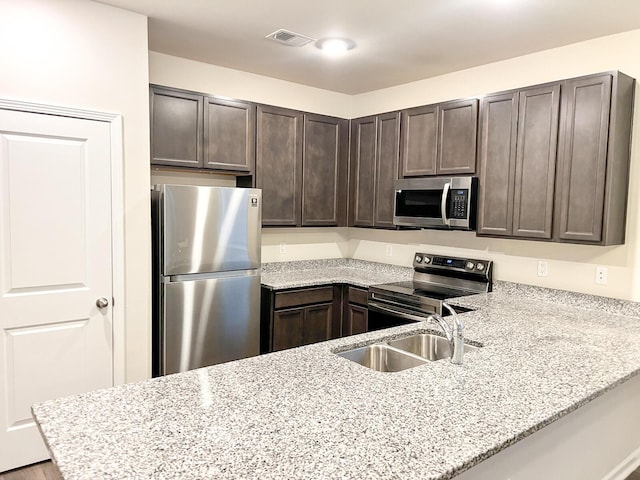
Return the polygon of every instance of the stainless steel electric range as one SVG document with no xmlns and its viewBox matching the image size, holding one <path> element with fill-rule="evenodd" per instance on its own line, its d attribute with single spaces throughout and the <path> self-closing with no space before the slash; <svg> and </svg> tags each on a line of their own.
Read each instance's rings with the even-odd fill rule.
<svg viewBox="0 0 640 480">
<path fill-rule="evenodd" d="M 447 315 L 447 310 L 443 312 L 442 303 L 447 299 L 481 293 L 491 292 L 492 288 L 493 261 L 435 255 L 426 253 L 416 253 L 413 262 L 414 271 L 413 280 L 369 286 L 368 303 L 369 312 L 368 323 L 368 331 L 376 330 L 425 320 L 432 313 Z M 453 307 L 459 312 L 469 310 L 459 307 Z"/>
</svg>

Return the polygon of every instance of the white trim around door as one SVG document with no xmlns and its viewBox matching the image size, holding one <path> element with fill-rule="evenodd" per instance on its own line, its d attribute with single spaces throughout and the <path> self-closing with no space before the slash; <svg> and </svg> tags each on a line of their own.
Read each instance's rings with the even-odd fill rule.
<svg viewBox="0 0 640 480">
<path fill-rule="evenodd" d="M 113 385 L 125 383 L 125 252 L 124 229 L 124 180 L 123 127 L 122 116 L 119 114 L 28 102 L 14 99 L 0 98 L 0 109 L 13 110 L 31 113 L 36 113 L 107 122 L 110 126 L 111 142 L 111 177 L 112 193 L 111 197 L 112 217 L 112 253 L 113 287 L 112 314 L 113 318 Z"/>
</svg>

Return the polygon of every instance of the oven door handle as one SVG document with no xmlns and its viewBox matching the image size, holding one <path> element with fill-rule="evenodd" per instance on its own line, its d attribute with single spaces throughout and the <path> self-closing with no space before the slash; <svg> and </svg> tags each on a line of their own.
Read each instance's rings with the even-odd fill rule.
<svg viewBox="0 0 640 480">
<path fill-rule="evenodd" d="M 392 314 L 398 317 L 416 321 L 416 322 L 425 321 L 428 319 L 428 316 L 424 317 L 401 312 L 391 308 L 385 307 L 377 303 L 369 302 L 368 306 L 381 311 Z"/>
<path fill-rule="evenodd" d="M 450 221 L 447 217 L 446 207 L 447 205 L 447 200 L 451 184 L 450 182 L 446 182 L 444 186 L 442 193 L 441 202 L 441 212 L 443 224 L 450 227 Z"/>
</svg>

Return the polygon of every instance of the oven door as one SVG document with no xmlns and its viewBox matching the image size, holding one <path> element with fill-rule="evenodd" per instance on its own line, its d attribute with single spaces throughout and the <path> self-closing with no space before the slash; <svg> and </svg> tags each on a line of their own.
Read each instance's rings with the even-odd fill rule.
<svg viewBox="0 0 640 480">
<path fill-rule="evenodd" d="M 425 321 L 431 313 L 441 313 L 441 301 L 436 299 L 420 298 L 420 309 L 411 307 L 412 301 L 401 301 L 394 295 L 393 297 L 378 293 L 370 292 L 368 302 L 368 331 L 372 331 Z"/>
</svg>

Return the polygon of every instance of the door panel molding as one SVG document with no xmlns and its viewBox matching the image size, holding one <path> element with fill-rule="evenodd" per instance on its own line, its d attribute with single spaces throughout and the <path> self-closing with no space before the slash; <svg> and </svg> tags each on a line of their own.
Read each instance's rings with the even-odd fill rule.
<svg viewBox="0 0 640 480">
<path fill-rule="evenodd" d="M 124 214 L 124 189 L 123 120 L 119 113 L 105 112 L 69 107 L 60 105 L 31 102 L 8 98 L 0 98 L 0 109 L 43 114 L 106 122 L 110 125 L 111 169 L 111 203 L 112 215 L 111 219 L 112 237 L 113 300 L 111 305 L 113 322 L 113 381 L 114 385 L 125 383 L 125 326 L 124 320 L 125 292 L 125 269 Z"/>
</svg>

